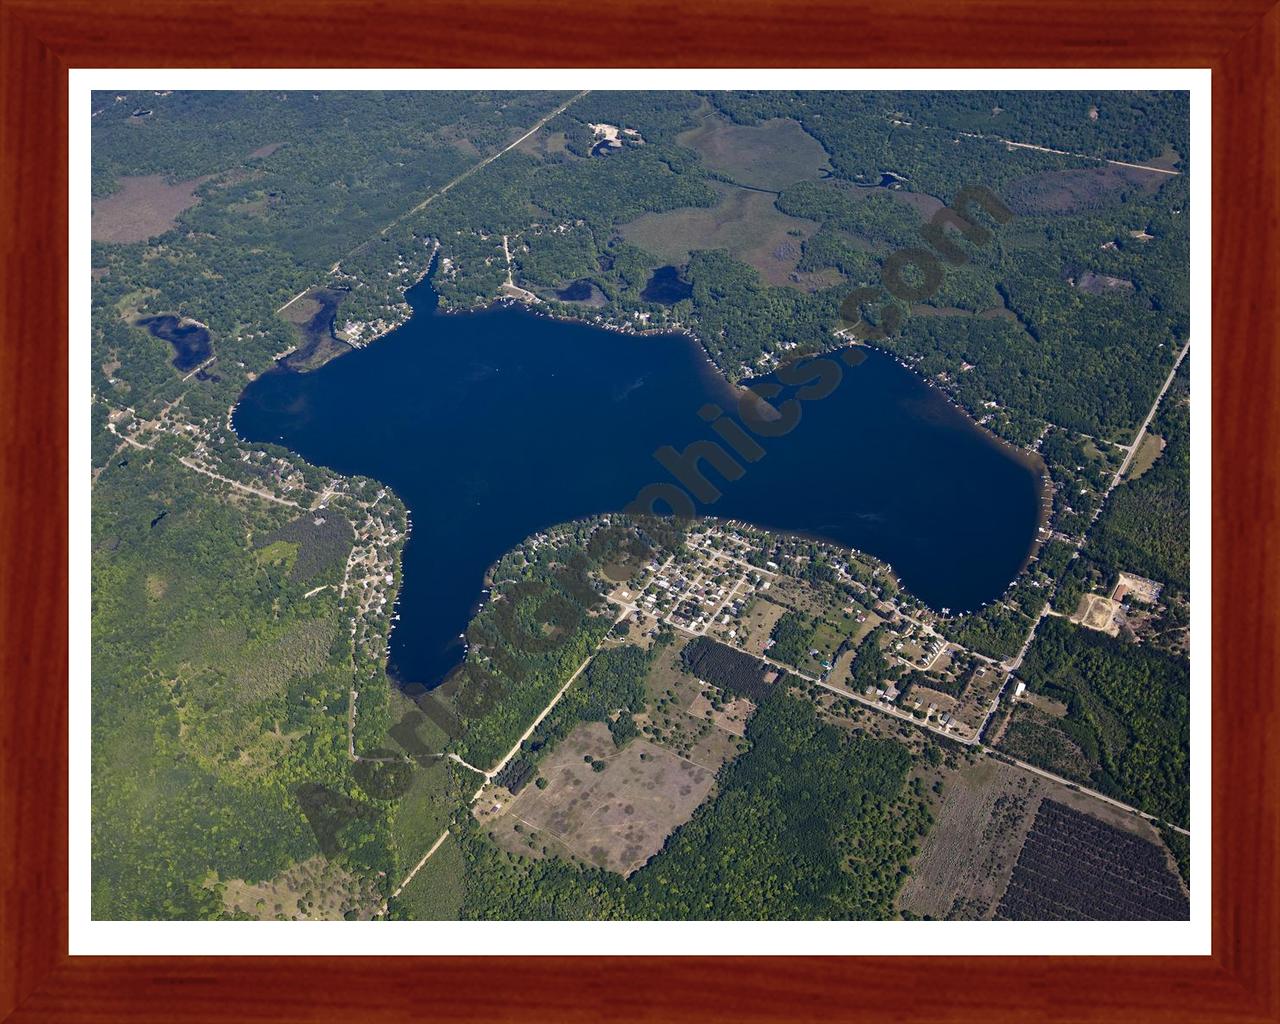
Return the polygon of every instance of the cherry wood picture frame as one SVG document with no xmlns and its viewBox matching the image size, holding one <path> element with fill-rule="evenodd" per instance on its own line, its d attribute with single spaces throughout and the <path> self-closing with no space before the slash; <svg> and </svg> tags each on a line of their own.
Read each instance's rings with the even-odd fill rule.
<svg viewBox="0 0 1280 1024">
<path fill-rule="evenodd" d="M 732 5 L 563 0 L 540 4 L 311 0 L 256 4 L 238 0 L 0 0 L 3 123 L 0 134 L 0 243 L 3 247 L 0 364 L 0 1019 L 11 1021 L 393 1021 L 429 1016 L 440 1020 L 653 1021 L 1280 1021 L 1280 892 L 1276 849 L 1280 833 L 1280 722 L 1277 715 L 1280 577 L 1280 357 L 1277 353 L 1280 202 L 1280 8 L 1270 0 L 929 0 L 892 4 L 744 0 Z M 593 67 L 603 65 L 689 67 L 1211 67 L 1213 129 L 1213 930 L 1212 955 L 1204 957 L 840 957 L 717 958 L 73 957 L 67 953 L 68 477 L 67 70 L 76 67 Z"/>
</svg>

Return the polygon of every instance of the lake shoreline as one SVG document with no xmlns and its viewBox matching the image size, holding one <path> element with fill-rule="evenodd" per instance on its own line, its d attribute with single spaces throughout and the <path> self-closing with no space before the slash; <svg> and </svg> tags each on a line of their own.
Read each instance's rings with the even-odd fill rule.
<svg viewBox="0 0 1280 1024">
<path fill-rule="evenodd" d="M 619 511 L 642 490 L 689 479 L 655 454 L 705 451 L 738 415 L 713 430 L 702 410 L 737 409 L 747 383 L 731 384 L 690 329 L 613 328 L 618 345 L 600 345 L 602 324 L 502 300 L 470 310 L 441 310 L 429 280 L 408 296 L 413 326 L 354 361 L 302 373 L 281 365 L 252 384 L 237 404 L 233 424 L 240 440 L 276 443 L 340 475 L 376 478 L 410 508 L 409 535 L 399 562 L 405 585 L 390 608 L 393 670 L 400 679 L 426 679 L 452 660 L 440 651 L 465 629 L 486 568 L 533 534 L 561 523 Z M 805 397 L 797 430 L 753 431 L 762 450 L 743 481 L 712 464 L 709 476 L 723 496 L 697 498 L 697 516 L 749 524 L 765 533 L 813 539 L 882 564 L 909 594 L 931 609 L 976 609 L 1004 597 L 1039 547 L 1045 479 L 1038 458 L 985 430 L 941 388 L 896 357 L 869 348 L 865 368 L 822 397 Z"/>
</svg>

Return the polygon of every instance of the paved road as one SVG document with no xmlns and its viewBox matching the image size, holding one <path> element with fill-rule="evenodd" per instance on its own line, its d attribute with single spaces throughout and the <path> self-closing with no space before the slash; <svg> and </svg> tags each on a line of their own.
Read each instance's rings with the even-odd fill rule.
<svg viewBox="0 0 1280 1024">
<path fill-rule="evenodd" d="M 1020 768 L 1042 777 L 1065 785 L 1119 809 L 1133 813 L 1153 823 L 1166 824 L 1175 831 L 1190 838 L 1189 831 L 1132 806 L 1123 803 L 1094 790 L 1088 788 L 1031 764 L 984 746 L 980 748 L 989 756 L 1006 760 Z"/>
<path fill-rule="evenodd" d="M 1148 427 L 1155 415 L 1183 360 L 1189 351 L 1191 344 L 1190 338 L 1179 353 L 1162 387 L 1136 434 L 1133 441 L 1127 448 L 1127 455 L 1108 488 L 1107 495 L 1118 485 L 1131 463 L 1142 441 Z"/>
</svg>

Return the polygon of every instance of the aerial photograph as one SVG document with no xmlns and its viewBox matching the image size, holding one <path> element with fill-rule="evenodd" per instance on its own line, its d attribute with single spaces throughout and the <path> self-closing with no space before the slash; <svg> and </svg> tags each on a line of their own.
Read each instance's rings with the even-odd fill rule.
<svg viewBox="0 0 1280 1024">
<path fill-rule="evenodd" d="M 1191 124 L 1187 91 L 149 90 L 91 94 L 91 342 L 81 378 L 91 380 L 91 903 L 94 921 L 1189 921 L 1191 897 Z"/>
</svg>

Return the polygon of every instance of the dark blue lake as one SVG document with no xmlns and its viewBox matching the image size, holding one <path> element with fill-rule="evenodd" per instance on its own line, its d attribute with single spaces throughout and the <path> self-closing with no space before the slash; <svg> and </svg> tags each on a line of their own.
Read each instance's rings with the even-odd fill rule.
<svg viewBox="0 0 1280 1024">
<path fill-rule="evenodd" d="M 667 444 L 682 452 L 694 441 L 717 438 L 698 412 L 711 402 L 733 413 L 739 396 L 715 371 L 695 341 L 681 335 L 633 336 L 557 321 L 508 306 L 469 314 L 437 314 L 435 294 L 426 280 L 408 292 L 415 315 L 396 332 L 307 374 L 275 369 L 248 386 L 235 413 L 235 428 L 245 440 L 281 443 L 313 463 L 386 482 L 412 509 L 412 533 L 404 553 L 404 577 L 389 667 L 400 680 L 436 685 L 462 658 L 460 635 L 482 593 L 484 571 L 504 552 L 541 528 L 587 515 L 622 510 L 645 485 L 673 480 L 653 454 Z M 1030 460 L 993 440 L 919 377 L 873 351 L 826 397 L 796 402 L 801 422 L 785 436 L 755 438 L 765 453 L 732 483 L 706 469 L 723 496 L 698 511 L 787 531 L 813 535 L 884 558 L 912 592 L 934 608 L 971 609 L 999 596 L 1027 559 L 1039 524 L 1040 474 Z M 779 407 L 798 390 L 785 386 L 770 402 Z"/>
</svg>

